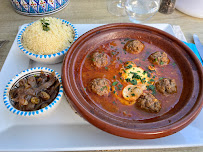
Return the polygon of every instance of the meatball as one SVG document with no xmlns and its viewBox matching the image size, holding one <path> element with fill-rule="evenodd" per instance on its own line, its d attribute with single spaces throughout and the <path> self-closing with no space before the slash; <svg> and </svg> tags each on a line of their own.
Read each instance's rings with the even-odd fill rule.
<svg viewBox="0 0 203 152">
<path fill-rule="evenodd" d="M 137 100 L 136 105 L 140 108 L 147 111 L 148 112 L 159 112 L 161 108 L 161 102 L 155 98 L 152 94 L 148 93 L 143 93 Z"/>
<path fill-rule="evenodd" d="M 130 41 L 129 41 L 125 44 L 124 49 L 128 52 L 134 54 L 140 53 L 144 48 L 144 45 L 141 41 L 137 40 L 132 40 Z"/>
<path fill-rule="evenodd" d="M 108 80 L 104 78 L 98 78 L 94 79 L 90 84 L 90 87 L 92 91 L 100 96 L 108 96 L 108 95 L 110 91 L 110 86 Z"/>
<path fill-rule="evenodd" d="M 171 94 L 177 92 L 177 88 L 176 84 L 175 79 L 164 78 L 155 83 L 156 89 L 160 92 L 164 94 Z"/>
<path fill-rule="evenodd" d="M 148 58 L 150 62 L 154 64 L 161 65 L 161 66 L 169 64 L 170 61 L 169 58 L 168 58 L 166 53 L 164 52 L 157 52 L 159 51 L 156 52 L 151 54 Z"/>
<path fill-rule="evenodd" d="M 93 63 L 96 67 L 100 68 L 106 66 L 108 63 L 108 55 L 106 53 L 102 53 L 96 52 L 94 53 L 93 53 L 92 57 Z"/>
</svg>

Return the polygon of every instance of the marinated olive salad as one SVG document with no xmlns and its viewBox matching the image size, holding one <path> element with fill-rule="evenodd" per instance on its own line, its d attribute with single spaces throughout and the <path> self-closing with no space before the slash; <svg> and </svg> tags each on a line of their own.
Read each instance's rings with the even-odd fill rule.
<svg viewBox="0 0 203 152">
<path fill-rule="evenodd" d="M 17 109 L 23 111 L 33 111 L 41 109 L 49 105 L 56 97 L 59 91 L 59 88 L 60 84 L 58 80 L 55 76 L 55 74 L 53 71 L 51 74 L 47 75 L 43 72 L 41 71 L 40 75 L 29 76 L 25 78 L 21 79 L 15 87 L 11 89 L 10 94 L 11 99 L 11 104 Z"/>
</svg>

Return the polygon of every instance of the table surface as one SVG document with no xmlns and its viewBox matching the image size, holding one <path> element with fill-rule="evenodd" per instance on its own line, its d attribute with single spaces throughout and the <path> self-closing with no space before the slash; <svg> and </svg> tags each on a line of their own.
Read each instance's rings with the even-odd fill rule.
<svg viewBox="0 0 203 152">
<path fill-rule="evenodd" d="M 67 7 L 61 11 L 57 13 L 49 16 L 61 18 L 69 21 L 74 24 L 101 24 L 112 23 L 125 22 L 129 22 L 128 17 L 119 17 L 111 15 L 107 10 L 107 5 L 106 0 L 71 0 Z M 10 49 L 13 42 L 16 36 L 19 26 L 23 24 L 32 22 L 42 17 L 29 17 L 17 14 L 13 9 L 9 1 L 10 0 L 0 0 L 0 40 L 9 40 L 9 42 L 4 45 L 0 49 L 0 69 L 1 69 Z M 194 18 L 184 14 L 176 10 L 173 14 L 167 15 L 162 14 L 158 12 L 155 16 L 145 23 L 168 23 L 172 25 L 180 25 L 181 28 L 188 42 L 193 42 L 192 36 L 195 32 L 203 43 L 203 19 Z M 187 148 L 181 148 L 167 149 L 145 150 L 136 150 L 138 152 L 203 152 L 203 147 L 191 147 Z M 135 151 L 135 150 L 121 150 L 128 152 Z"/>
</svg>

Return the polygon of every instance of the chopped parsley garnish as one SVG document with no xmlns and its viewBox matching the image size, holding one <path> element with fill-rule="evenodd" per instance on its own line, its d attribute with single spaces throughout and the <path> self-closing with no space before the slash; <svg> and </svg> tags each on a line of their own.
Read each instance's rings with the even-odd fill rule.
<svg viewBox="0 0 203 152">
<path fill-rule="evenodd" d="M 145 61 L 145 59 L 142 59 L 142 61 Z"/>
<path fill-rule="evenodd" d="M 137 85 L 137 80 L 134 79 L 130 81 L 131 84 L 136 85 Z"/>
<path fill-rule="evenodd" d="M 135 94 L 133 93 L 130 95 L 135 96 Z"/>
<path fill-rule="evenodd" d="M 155 76 L 151 77 L 153 78 L 157 77 Z"/>
<path fill-rule="evenodd" d="M 130 80 L 128 77 L 126 80 L 125 78 L 126 82 L 130 82 L 131 84 L 136 85 L 137 84 L 137 80 L 133 79 L 134 80 Z"/>
<path fill-rule="evenodd" d="M 107 90 L 107 86 L 103 86 L 101 89 L 102 92 L 106 87 Z"/>
<path fill-rule="evenodd" d="M 175 62 L 171 65 L 176 66 L 176 63 Z"/>
<path fill-rule="evenodd" d="M 147 73 L 147 76 L 150 77 L 151 77 L 151 75 L 148 71 Z"/>
<path fill-rule="evenodd" d="M 91 57 L 89 56 L 91 55 L 87 55 L 87 58 Z"/>
<path fill-rule="evenodd" d="M 154 82 L 154 79 L 150 79 L 150 82 Z"/>
<path fill-rule="evenodd" d="M 155 88 L 155 86 L 153 85 L 149 85 L 148 87 L 147 85 L 147 90 L 154 90 Z"/>
<path fill-rule="evenodd" d="M 132 88 L 128 88 L 128 92 L 130 89 Z"/>
<path fill-rule="evenodd" d="M 143 75 L 144 75 L 149 72 L 146 71 L 143 71 Z"/>
<path fill-rule="evenodd" d="M 126 55 L 126 50 L 124 48 L 123 50 Z"/>
<path fill-rule="evenodd" d="M 157 94 L 156 93 L 155 86 L 153 85 L 149 85 L 148 87 L 147 85 L 147 90 L 151 90 L 153 95 Z"/>
<path fill-rule="evenodd" d="M 126 44 L 123 42 L 121 42 L 121 44 Z"/>
<path fill-rule="evenodd" d="M 130 79 L 128 78 L 124 80 L 126 80 L 126 82 L 130 82 Z"/>
<path fill-rule="evenodd" d="M 111 84 L 114 86 L 118 84 L 119 83 L 116 81 Z"/>
<path fill-rule="evenodd" d="M 122 73 L 120 72 L 117 74 L 122 75 Z"/>
<path fill-rule="evenodd" d="M 116 105 L 116 102 L 114 100 L 113 103 L 114 104 Z"/>
<path fill-rule="evenodd" d="M 132 68 L 132 65 L 129 65 L 124 68 L 128 69 Z"/>
<path fill-rule="evenodd" d="M 86 88 L 84 88 L 84 91 L 86 91 Z"/>
<path fill-rule="evenodd" d="M 146 82 L 144 77 L 142 80 L 141 78 L 141 83 L 145 83 Z"/>
<path fill-rule="evenodd" d="M 40 20 L 44 31 L 49 31 L 50 29 L 51 28 L 47 25 L 51 25 L 46 21 L 50 21 L 49 20 L 45 20 L 45 18 L 44 18 Z"/>
<path fill-rule="evenodd" d="M 160 64 L 163 65 L 164 63 L 165 62 L 161 61 Z"/>
<path fill-rule="evenodd" d="M 124 85 L 119 84 L 118 87 L 119 89 L 117 90 L 121 90 L 123 86 Z"/>
<path fill-rule="evenodd" d="M 151 73 L 156 72 L 155 70 L 151 70 L 149 69 L 150 74 Z"/>
<path fill-rule="evenodd" d="M 116 76 L 113 76 L 114 79 L 116 79 Z"/>
<path fill-rule="evenodd" d="M 95 61 L 95 59 L 93 58 L 90 59 L 93 61 Z"/>
<path fill-rule="evenodd" d="M 105 67 L 106 70 L 108 70 L 108 67 Z"/>
<path fill-rule="evenodd" d="M 141 76 L 136 73 L 132 72 L 129 73 L 133 74 L 132 78 L 139 79 L 141 80 Z"/>
<path fill-rule="evenodd" d="M 110 47 L 113 48 L 113 46 Z"/>
<path fill-rule="evenodd" d="M 129 39 L 130 38 L 125 38 L 124 41 L 128 41 Z"/>
<path fill-rule="evenodd" d="M 161 77 L 158 79 L 161 80 L 165 78 Z"/>
<path fill-rule="evenodd" d="M 159 59 L 155 58 L 154 62 L 158 62 L 156 61 Z"/>
<path fill-rule="evenodd" d="M 117 91 L 112 92 L 115 94 L 116 92 Z"/>
<path fill-rule="evenodd" d="M 114 55 L 117 53 L 113 51 L 112 50 L 111 54 Z"/>
<path fill-rule="evenodd" d="M 122 70 L 126 73 L 127 73 L 125 69 Z"/>
</svg>

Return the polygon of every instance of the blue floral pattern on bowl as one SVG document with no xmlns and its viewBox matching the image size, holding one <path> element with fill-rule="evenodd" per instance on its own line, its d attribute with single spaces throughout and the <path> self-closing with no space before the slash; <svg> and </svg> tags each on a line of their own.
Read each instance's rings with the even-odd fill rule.
<svg viewBox="0 0 203 152">
<path fill-rule="evenodd" d="M 65 7 L 68 4 L 69 0 L 11 0 L 12 5 L 15 9 L 18 12 L 23 14 L 32 15 L 37 15 L 50 14 Z"/>
<path fill-rule="evenodd" d="M 41 109 L 34 111 L 22 111 L 15 108 L 14 108 L 10 102 L 10 100 L 9 93 L 13 85 L 15 85 L 16 81 L 17 81 L 27 74 L 32 73 L 31 75 L 35 75 L 35 74 L 40 72 L 41 71 L 47 72 L 48 73 L 55 72 L 55 75 L 57 79 L 58 79 L 61 84 L 62 82 L 61 77 L 57 72 L 51 69 L 44 67 L 37 67 L 29 69 L 23 71 L 15 76 L 14 78 L 9 81 L 4 90 L 3 96 L 3 100 L 5 105 L 8 110 L 15 114 L 23 116 L 32 116 L 41 114 L 54 107 L 58 104 L 63 94 L 63 89 L 62 84 L 59 86 L 59 90 L 58 94 L 54 100 L 47 106 Z"/>
</svg>

